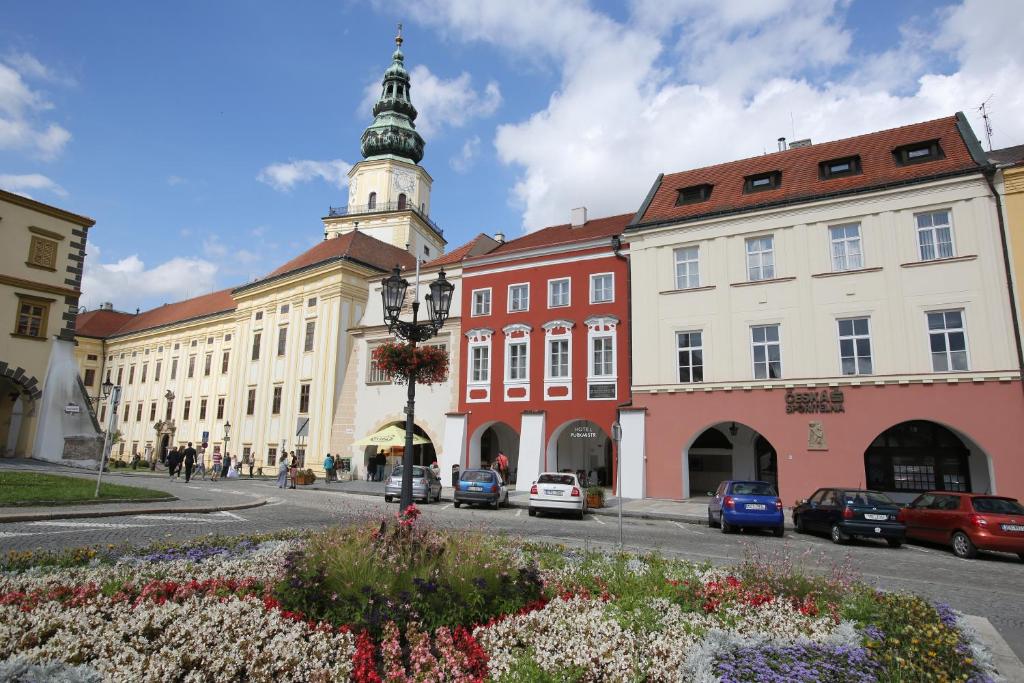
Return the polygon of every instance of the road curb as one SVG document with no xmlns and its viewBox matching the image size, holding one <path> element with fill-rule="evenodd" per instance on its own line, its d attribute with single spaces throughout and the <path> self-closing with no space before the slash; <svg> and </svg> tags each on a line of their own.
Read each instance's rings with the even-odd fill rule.
<svg viewBox="0 0 1024 683">
<path fill-rule="evenodd" d="M 126 509 L 110 511 L 78 511 L 63 513 L 39 513 L 19 515 L 6 515 L 0 516 L 0 523 L 26 522 L 68 519 L 75 519 L 156 514 L 198 514 L 223 511 L 242 510 L 262 506 L 268 502 L 265 498 L 257 501 L 229 505 L 183 506 L 171 506 L 156 508 L 149 508 L 130 510 Z"/>
<path fill-rule="evenodd" d="M 1024 681 L 1024 665 L 1007 643 L 988 619 L 983 617 L 971 615 L 963 615 L 963 619 L 977 634 L 979 639 L 988 649 L 992 656 L 992 660 L 998 674 L 1006 681 Z"/>
</svg>

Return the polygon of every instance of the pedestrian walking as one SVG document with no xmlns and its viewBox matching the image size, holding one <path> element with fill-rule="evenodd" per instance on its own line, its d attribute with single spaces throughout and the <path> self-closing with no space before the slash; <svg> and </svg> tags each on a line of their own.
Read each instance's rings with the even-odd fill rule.
<svg viewBox="0 0 1024 683">
<path fill-rule="evenodd" d="M 296 477 L 298 470 L 298 460 L 293 450 L 291 454 L 291 459 L 288 472 L 290 480 L 290 488 L 295 490 L 296 486 Z"/>
<path fill-rule="evenodd" d="M 452 487 L 457 490 L 459 485 L 460 471 L 460 467 L 457 463 L 452 465 L 451 471 L 452 481 Z"/>
<path fill-rule="evenodd" d="M 207 473 L 207 469 L 205 465 L 205 450 L 201 447 L 197 450 L 196 468 L 194 473 L 196 477 L 202 476 L 205 480 Z"/>
<path fill-rule="evenodd" d="M 167 455 L 167 463 L 169 475 L 169 478 L 173 478 L 177 467 L 178 457 L 178 449 L 174 445 Z"/>
<path fill-rule="evenodd" d="M 185 480 L 186 484 L 190 481 L 193 470 L 195 466 L 196 458 L 196 451 L 193 447 L 190 441 L 184 451 L 184 458 Z"/>
<path fill-rule="evenodd" d="M 222 463 L 222 456 L 219 450 L 215 449 L 212 456 L 212 462 L 211 481 L 217 481 L 220 475 Z"/>
<path fill-rule="evenodd" d="M 256 457 L 255 453 L 251 453 L 248 459 L 249 479 L 254 479 L 253 474 L 255 463 Z"/>
<path fill-rule="evenodd" d="M 496 459 L 497 468 L 500 475 L 504 481 L 508 482 L 509 461 L 508 457 L 500 449 Z"/>
<path fill-rule="evenodd" d="M 229 473 L 232 467 L 232 459 L 229 453 L 225 452 L 223 461 L 222 466 L 221 475 L 225 478 L 229 478 Z"/>
<path fill-rule="evenodd" d="M 330 483 L 330 482 L 334 476 L 335 463 L 333 458 L 330 453 L 327 453 L 323 464 L 325 471 L 325 483 Z"/>
<path fill-rule="evenodd" d="M 376 476 L 375 481 L 383 481 L 385 476 L 385 470 L 387 459 L 384 453 L 379 450 L 376 457 Z"/>
<path fill-rule="evenodd" d="M 286 488 L 288 472 L 288 461 L 287 454 L 283 453 L 278 468 L 277 487 L 282 489 Z"/>
</svg>

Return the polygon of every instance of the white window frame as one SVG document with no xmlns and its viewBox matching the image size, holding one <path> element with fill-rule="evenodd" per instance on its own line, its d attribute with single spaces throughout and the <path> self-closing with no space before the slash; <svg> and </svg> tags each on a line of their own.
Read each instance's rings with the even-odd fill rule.
<svg viewBox="0 0 1024 683">
<path fill-rule="evenodd" d="M 703 383 L 704 379 L 704 370 L 706 366 L 705 359 L 705 348 L 703 344 L 705 333 L 703 329 L 686 329 L 675 331 L 675 361 L 677 382 L 682 384 Z M 690 365 L 689 363 L 690 376 L 690 380 L 683 380 L 680 375 L 681 370 L 681 366 L 679 362 L 679 353 L 684 350 L 689 351 L 690 355 Z M 693 362 L 693 354 L 695 350 L 699 350 L 701 355 L 701 361 L 700 366 L 702 375 L 701 379 L 694 379 L 693 374 L 693 370 L 695 366 Z M 700 345 L 694 346 L 695 345 L 681 346 L 681 335 L 693 335 L 698 334 L 701 336 Z"/>
<path fill-rule="evenodd" d="M 468 349 L 467 380 L 467 385 L 476 386 L 489 386 L 491 377 L 491 344 L 489 340 L 486 342 L 474 342 L 469 344 Z M 479 379 L 475 378 L 475 352 L 482 349 L 486 354 L 486 377 Z"/>
<path fill-rule="evenodd" d="M 545 380 L 560 381 L 570 381 L 572 374 L 572 353 L 571 334 L 563 334 L 559 335 L 549 335 L 546 340 L 545 367 Z M 552 372 L 553 366 L 551 362 L 553 344 L 564 342 L 566 345 L 566 375 L 554 375 Z"/>
<path fill-rule="evenodd" d="M 957 253 L 954 231 L 952 210 L 948 208 L 917 212 L 913 215 L 918 258 L 922 262 L 955 258 Z M 949 255 L 942 255 L 938 246 L 937 233 L 943 227 L 948 228 L 949 236 Z M 926 257 L 924 253 L 924 246 L 921 242 L 922 233 L 931 233 L 931 248 L 934 254 L 930 257 Z M 933 225 L 921 228 L 918 221 L 920 216 L 933 216 Z M 945 225 L 934 226 L 934 218 L 935 214 L 946 214 L 947 221 Z"/>
<path fill-rule="evenodd" d="M 367 344 L 367 371 L 365 385 L 387 385 L 391 383 L 383 373 L 376 366 L 373 359 L 373 352 L 384 340 Z"/>
<path fill-rule="evenodd" d="M 872 341 L 870 316 L 864 315 L 843 316 L 836 319 L 836 326 L 839 356 L 839 376 L 868 376 L 874 374 L 874 346 Z M 842 349 L 842 343 L 845 339 L 852 341 L 854 346 L 854 373 L 845 373 L 843 366 L 844 355 Z M 843 335 L 840 328 L 841 322 L 850 321 L 854 324 L 859 320 L 866 320 L 867 326 L 867 334 L 858 334 L 855 330 L 849 335 Z M 863 372 L 861 366 L 861 357 L 857 350 L 857 341 L 865 338 L 869 345 L 867 360 L 871 367 L 871 372 Z"/>
<path fill-rule="evenodd" d="M 587 400 L 601 401 L 617 399 L 618 377 L 617 373 L 618 367 L 617 355 L 618 351 L 618 341 L 617 336 L 618 319 L 612 316 L 597 316 L 587 319 L 586 324 L 588 328 L 587 355 Z M 611 341 L 611 374 L 595 374 L 594 361 L 595 343 L 598 339 Z M 611 385 L 613 389 L 612 396 L 600 398 L 591 398 L 590 389 L 592 385 Z M 598 328 L 610 327 L 610 329 L 600 329 Z"/>
<path fill-rule="evenodd" d="M 849 222 L 828 226 L 829 242 L 829 253 L 832 272 L 856 271 L 864 268 L 864 261 L 863 241 L 860 222 Z M 855 227 L 857 232 L 856 237 L 852 238 L 845 235 L 837 239 L 832 232 L 841 228 L 844 232 L 851 227 Z M 858 261 L 855 265 L 851 263 L 850 245 L 856 243 Z M 837 255 L 836 251 L 837 245 L 841 245 L 842 255 Z M 842 266 L 837 265 L 837 259 L 841 259 Z"/>
<path fill-rule="evenodd" d="M 927 338 L 927 348 L 932 372 L 941 373 L 969 372 L 971 367 L 969 340 L 967 334 L 965 309 L 961 308 L 945 308 L 947 309 L 929 310 L 925 311 L 925 326 Z M 964 355 L 966 367 L 961 369 L 953 369 L 949 340 L 949 332 L 960 332 L 964 340 Z M 944 328 L 940 330 L 931 330 L 928 324 L 928 315 L 943 314 L 943 322 L 947 313 L 959 313 L 961 325 L 959 328 Z M 931 337 L 936 334 L 942 334 L 944 341 L 947 370 L 935 369 L 934 353 L 931 348 Z"/>
<path fill-rule="evenodd" d="M 530 308 L 530 283 L 526 282 L 521 283 L 515 283 L 508 285 L 507 294 L 507 312 L 510 313 L 529 312 Z M 525 307 L 521 308 L 513 308 L 513 289 L 525 288 Z"/>
<path fill-rule="evenodd" d="M 548 290 L 548 309 L 568 307 L 571 306 L 571 277 L 563 277 L 561 278 L 555 278 L 547 280 Z M 567 284 L 566 291 L 566 302 L 561 304 L 554 303 L 553 298 L 553 286 L 557 283 L 563 283 L 563 282 Z"/>
<path fill-rule="evenodd" d="M 673 250 L 673 257 L 674 261 L 673 269 L 674 287 L 679 290 L 690 289 L 700 288 L 700 250 L 699 245 L 680 246 Z M 696 255 L 693 259 L 686 258 L 682 259 L 679 257 L 687 255 L 691 251 Z M 685 266 L 686 273 L 684 278 L 681 279 L 680 266 Z M 691 275 L 696 275 L 696 283 L 692 285 L 689 281 Z"/>
<path fill-rule="evenodd" d="M 782 354 L 781 323 L 775 322 L 767 322 L 750 325 L 750 347 L 752 376 L 755 381 L 776 381 L 783 378 L 783 371 L 784 373 Z M 759 342 L 754 342 L 753 332 L 755 328 L 768 328 L 773 327 L 777 328 L 778 341 L 774 342 L 765 341 Z M 770 360 L 768 356 L 768 346 L 775 343 L 779 349 L 779 373 L 778 377 L 770 377 Z M 766 376 L 762 378 L 757 377 L 756 371 L 757 363 L 754 349 L 760 345 L 765 346 L 765 372 Z"/>
<path fill-rule="evenodd" d="M 770 280 L 776 277 L 774 241 L 774 234 L 769 234 L 746 238 L 744 244 L 746 270 L 747 280 L 752 282 Z M 764 240 L 770 240 L 770 249 L 759 249 L 751 252 L 751 245 L 756 242 L 760 243 Z M 758 256 L 758 277 L 752 277 L 752 271 L 755 267 L 750 264 L 753 256 Z M 765 266 L 765 255 L 770 256 L 770 263 Z"/>
<path fill-rule="evenodd" d="M 589 278 L 590 287 L 589 288 L 590 292 L 589 303 L 594 304 L 615 303 L 615 274 L 611 272 L 592 273 Z M 597 300 L 595 296 L 596 292 L 595 282 L 597 278 L 602 278 L 605 277 L 610 277 L 610 298 L 601 300 Z"/>
<path fill-rule="evenodd" d="M 471 294 L 471 317 L 477 317 L 487 316 L 491 315 L 493 298 L 492 293 L 492 288 L 488 287 L 486 288 L 474 289 Z M 486 294 L 486 311 L 478 311 L 478 295 Z"/>
<path fill-rule="evenodd" d="M 524 384 L 529 383 L 530 371 L 530 351 L 529 334 L 519 337 L 506 337 L 505 342 L 504 375 L 504 380 L 506 384 Z M 512 378 L 512 346 L 522 346 L 525 351 L 524 376 Z"/>
</svg>

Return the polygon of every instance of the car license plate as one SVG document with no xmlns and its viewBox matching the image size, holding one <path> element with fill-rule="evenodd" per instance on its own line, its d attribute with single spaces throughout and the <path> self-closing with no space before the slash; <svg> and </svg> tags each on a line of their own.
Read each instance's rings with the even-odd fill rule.
<svg viewBox="0 0 1024 683">
<path fill-rule="evenodd" d="M 477 492 L 482 491 L 482 487 L 478 486 L 469 486 L 468 489 L 469 491 L 473 491 Z"/>
<path fill-rule="evenodd" d="M 763 504 L 746 504 L 745 507 L 748 510 L 765 510 L 767 505 Z"/>
<path fill-rule="evenodd" d="M 1006 531 L 1015 532 L 1024 532 L 1024 525 L 1006 524 L 1001 525 L 1002 530 Z"/>
<path fill-rule="evenodd" d="M 544 494 L 558 496 L 562 496 L 564 492 L 562 490 L 558 490 L 546 489 Z"/>
<path fill-rule="evenodd" d="M 888 519 L 888 515 L 882 514 L 874 514 L 868 513 L 864 515 L 866 519 L 871 520 L 879 521 L 883 521 Z"/>
</svg>

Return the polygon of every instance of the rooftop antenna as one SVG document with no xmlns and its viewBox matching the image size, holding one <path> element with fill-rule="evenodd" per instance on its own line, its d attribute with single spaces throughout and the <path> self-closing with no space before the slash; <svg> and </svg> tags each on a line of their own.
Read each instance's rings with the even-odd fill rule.
<svg viewBox="0 0 1024 683">
<path fill-rule="evenodd" d="M 993 151 L 992 150 L 991 136 L 993 131 L 989 115 L 987 111 L 987 105 L 994 95 L 990 95 L 978 108 L 981 113 L 984 124 L 985 133 L 989 152 Z"/>
</svg>

